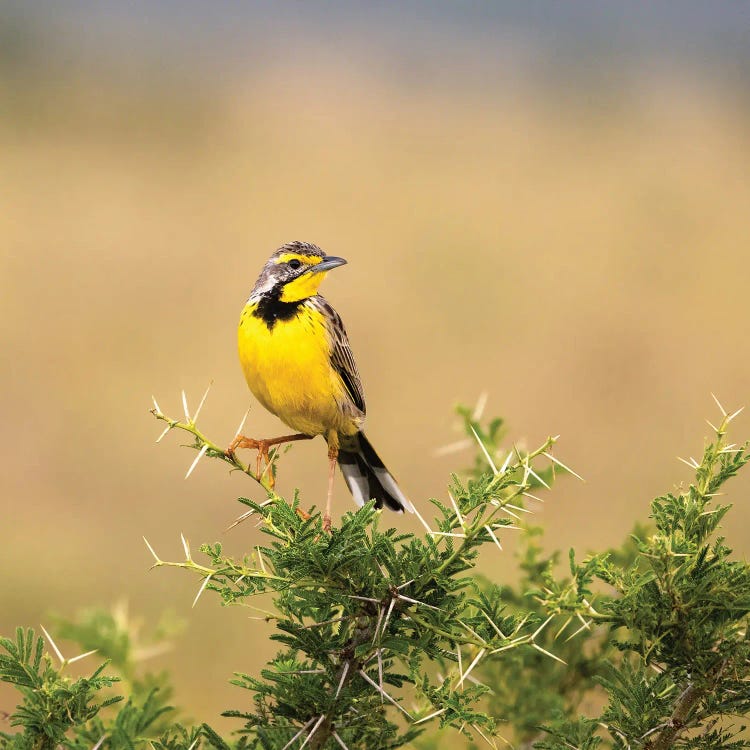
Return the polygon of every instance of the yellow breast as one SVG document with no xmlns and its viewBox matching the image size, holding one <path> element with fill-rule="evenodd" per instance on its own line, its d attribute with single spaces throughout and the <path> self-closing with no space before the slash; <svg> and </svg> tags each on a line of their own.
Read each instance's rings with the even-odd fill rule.
<svg viewBox="0 0 750 750">
<path fill-rule="evenodd" d="M 295 316 L 285 320 L 277 320 L 270 328 L 265 321 L 253 314 L 256 307 L 255 303 L 248 303 L 242 312 L 238 333 L 238 345 L 241 364 L 250 389 L 261 404 L 296 431 L 312 435 L 325 434 L 332 430 L 349 433 L 352 427 L 340 406 L 344 395 L 344 388 L 330 361 L 330 345 L 324 319 L 319 311 L 303 304 Z"/>
</svg>

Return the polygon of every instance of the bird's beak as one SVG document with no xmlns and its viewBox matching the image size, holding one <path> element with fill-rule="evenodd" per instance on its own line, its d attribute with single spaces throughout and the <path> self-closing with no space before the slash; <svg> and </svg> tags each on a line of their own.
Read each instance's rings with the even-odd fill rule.
<svg viewBox="0 0 750 750">
<path fill-rule="evenodd" d="M 346 264 L 347 262 L 344 258 L 333 256 L 325 256 L 323 260 L 309 269 L 313 273 L 325 272 L 342 265 Z"/>
</svg>

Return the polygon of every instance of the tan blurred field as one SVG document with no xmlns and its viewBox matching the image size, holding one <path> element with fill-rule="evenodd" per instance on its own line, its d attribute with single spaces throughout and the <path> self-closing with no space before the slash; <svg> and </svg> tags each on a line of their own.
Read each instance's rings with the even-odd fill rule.
<svg viewBox="0 0 750 750">
<path fill-rule="evenodd" d="M 212 89 L 168 86 L 167 81 L 116 85 L 93 73 L 50 81 L 6 77 L 0 84 L 7 114 L 0 121 L 0 229 L 2 488 L 0 631 L 47 622 L 48 614 L 127 599 L 131 611 L 153 622 L 166 607 L 188 621 L 186 632 L 159 663 L 177 674 L 177 701 L 220 728 L 219 710 L 241 705 L 245 697 L 227 684 L 233 670 L 255 672 L 274 651 L 266 626 L 205 596 L 191 609 L 198 582 L 175 570 L 150 572 L 144 535 L 165 558 L 178 559 L 180 531 L 194 543 L 219 540 L 236 553 L 262 541 L 251 525 L 223 531 L 241 509 L 233 500 L 239 493 L 259 497 L 255 485 L 205 461 L 187 483 L 182 478 L 192 456 L 173 434 L 154 446 L 160 428 L 147 412 L 153 392 L 165 411 L 179 414 L 182 387 L 194 407 L 209 379 L 215 382 L 201 418 L 206 433 L 227 444 L 251 400 L 235 358 L 235 320 L 264 259 L 277 245 L 292 239 L 310 240 L 350 262 L 327 279 L 323 291 L 346 321 L 368 397 L 368 433 L 419 507 L 444 494 L 450 471 L 464 467 L 469 455 L 435 457 L 435 449 L 454 440 L 452 407 L 489 392 L 488 412 L 508 418 L 509 439 L 531 443 L 561 432 L 558 454 L 588 481 L 561 480 L 538 516 L 552 546 L 597 549 L 619 542 L 648 511 L 649 499 L 690 477 L 674 456 L 699 453 L 708 428 L 703 420 L 717 415 L 710 391 L 733 409 L 748 401 L 748 241 L 750 230 L 750 113 L 739 96 L 704 79 L 667 74 L 635 79 L 609 92 L 512 81 L 492 92 L 447 81 L 422 88 L 319 59 L 302 67 L 290 62 Z M 326 485 L 323 445 L 296 445 L 280 465 L 280 490 L 300 488 L 308 505 L 320 501 Z M 736 506 L 724 531 L 741 557 L 750 549 L 748 477 L 732 484 Z M 280 424 L 254 404 L 248 431 L 259 437 L 276 433 Z M 484 564 L 499 580 L 513 575 L 512 558 L 496 556 Z M 349 509 L 351 501 L 340 482 L 336 510 Z M 737 439 L 750 434 L 748 418 L 737 419 Z M 416 530 L 413 519 L 391 519 Z"/>
</svg>

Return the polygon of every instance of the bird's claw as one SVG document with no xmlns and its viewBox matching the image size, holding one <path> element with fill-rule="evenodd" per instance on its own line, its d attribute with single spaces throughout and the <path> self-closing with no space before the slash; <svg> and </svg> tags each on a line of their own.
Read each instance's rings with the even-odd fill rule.
<svg viewBox="0 0 750 750">
<path fill-rule="evenodd" d="M 246 449 L 257 450 L 255 479 L 260 482 L 264 473 L 268 472 L 268 479 L 270 488 L 273 489 L 275 484 L 275 479 L 273 471 L 268 471 L 271 462 L 269 453 L 270 441 L 266 439 L 259 440 L 241 435 L 237 435 L 225 452 L 226 456 L 231 459 L 235 459 L 235 451 L 239 449 Z M 265 460 L 265 468 L 261 472 L 261 466 Z"/>
</svg>

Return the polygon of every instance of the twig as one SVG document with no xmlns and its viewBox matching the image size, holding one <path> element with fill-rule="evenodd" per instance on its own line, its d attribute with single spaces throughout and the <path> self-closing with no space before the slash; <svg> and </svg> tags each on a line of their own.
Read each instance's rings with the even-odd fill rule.
<svg viewBox="0 0 750 750">
<path fill-rule="evenodd" d="M 165 422 L 167 426 L 157 440 L 158 443 L 168 431 L 176 429 L 184 431 L 192 435 L 195 439 L 194 449 L 199 450 L 199 456 L 195 461 L 188 472 L 188 477 L 197 462 L 203 455 L 222 460 L 231 466 L 252 478 L 270 494 L 273 494 L 269 472 L 265 471 L 258 475 L 250 468 L 250 464 L 245 464 L 234 454 L 228 453 L 225 449 L 207 438 L 198 428 L 194 421 L 205 400 L 205 394 L 192 420 L 187 410 L 186 397 L 183 390 L 182 396 L 184 409 L 186 414 L 185 421 L 170 418 L 162 412 L 154 398 L 154 408 L 150 409 L 151 414 L 158 420 Z"/>
<path fill-rule="evenodd" d="M 676 704 L 672 714 L 654 741 L 650 746 L 652 750 L 670 750 L 678 736 L 687 728 L 687 718 L 695 706 L 702 698 L 705 691 L 694 684 L 690 684 L 683 692 Z"/>
</svg>

